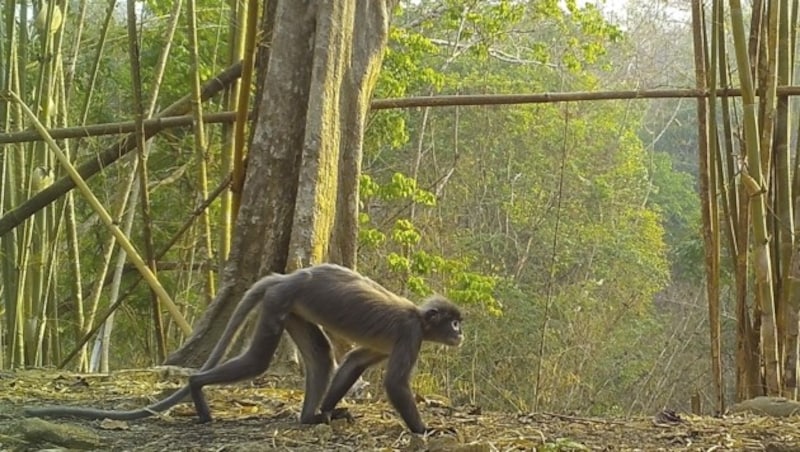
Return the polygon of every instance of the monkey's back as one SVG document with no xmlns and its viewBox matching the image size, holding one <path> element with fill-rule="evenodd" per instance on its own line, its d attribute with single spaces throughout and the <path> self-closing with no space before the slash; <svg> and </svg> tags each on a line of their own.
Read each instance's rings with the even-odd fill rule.
<svg viewBox="0 0 800 452">
<path fill-rule="evenodd" d="M 386 334 L 387 330 L 404 331 L 412 334 L 411 328 L 420 329 L 420 315 L 417 306 L 409 300 L 394 294 L 379 284 L 347 268 L 333 264 L 322 264 L 297 271 L 287 276 L 275 289 L 272 296 L 267 297 L 267 303 L 289 303 L 289 310 L 339 336 L 380 351 L 389 352 L 394 345 L 390 338 L 398 337 L 394 334 Z"/>
</svg>

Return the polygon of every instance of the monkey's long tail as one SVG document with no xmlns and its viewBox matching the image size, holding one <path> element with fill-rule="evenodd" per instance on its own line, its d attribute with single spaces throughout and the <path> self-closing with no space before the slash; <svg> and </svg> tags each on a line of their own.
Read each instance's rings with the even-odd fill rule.
<svg viewBox="0 0 800 452">
<path fill-rule="evenodd" d="M 144 418 L 166 410 L 182 401 L 190 392 L 188 384 L 166 398 L 144 408 L 125 411 L 107 410 L 79 407 L 57 406 L 34 408 L 27 408 L 23 411 L 26 416 L 47 417 L 74 417 L 90 419 L 97 419 L 132 420 Z M 225 330 L 204 364 L 200 370 L 207 370 L 216 366 L 224 355 L 233 337 L 254 307 L 267 296 L 270 288 L 283 281 L 287 276 L 275 274 L 261 279 L 248 290 L 238 304 L 227 325 Z"/>
<path fill-rule="evenodd" d="M 144 418 L 165 410 L 177 404 L 190 393 L 189 386 L 186 385 L 166 398 L 160 401 L 141 409 L 125 411 L 104 410 L 89 408 L 61 406 L 57 406 L 37 408 L 27 408 L 23 411 L 26 416 L 47 417 L 74 417 L 90 419 L 97 419 L 132 420 Z"/>
</svg>

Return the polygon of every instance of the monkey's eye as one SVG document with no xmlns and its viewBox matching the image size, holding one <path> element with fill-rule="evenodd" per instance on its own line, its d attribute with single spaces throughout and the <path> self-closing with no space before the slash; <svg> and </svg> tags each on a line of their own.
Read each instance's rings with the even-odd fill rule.
<svg viewBox="0 0 800 452">
<path fill-rule="evenodd" d="M 451 324 L 452 329 L 456 331 L 460 331 L 460 321 L 458 320 L 453 320 Z"/>
</svg>

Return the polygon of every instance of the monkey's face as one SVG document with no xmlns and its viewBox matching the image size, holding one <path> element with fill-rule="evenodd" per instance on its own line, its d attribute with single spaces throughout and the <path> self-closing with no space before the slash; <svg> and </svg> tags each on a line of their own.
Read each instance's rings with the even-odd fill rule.
<svg viewBox="0 0 800 452">
<path fill-rule="evenodd" d="M 445 344 L 447 345 L 459 347 L 463 341 L 463 334 L 461 328 L 461 319 L 452 319 L 450 323 L 449 335 L 446 338 Z"/>
<path fill-rule="evenodd" d="M 462 319 L 460 313 L 456 311 L 437 309 L 431 309 L 425 312 L 424 318 L 425 340 L 441 343 L 450 346 L 460 346 L 463 341 L 463 334 L 461 328 L 461 323 Z"/>
</svg>

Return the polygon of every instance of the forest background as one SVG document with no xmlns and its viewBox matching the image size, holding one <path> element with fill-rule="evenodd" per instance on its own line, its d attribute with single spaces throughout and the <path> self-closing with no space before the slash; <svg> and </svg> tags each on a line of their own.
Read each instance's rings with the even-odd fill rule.
<svg viewBox="0 0 800 452">
<path fill-rule="evenodd" d="M 393 290 L 416 300 L 433 291 L 442 292 L 467 307 L 466 343 L 457 354 L 426 350 L 414 380 L 415 387 L 446 393 L 456 403 L 473 403 L 491 409 L 620 414 L 651 412 L 665 407 L 688 409 L 692 393 L 713 405 L 698 179 L 696 100 L 692 99 L 638 99 L 503 106 L 423 108 L 372 110 L 366 131 L 360 197 L 359 270 Z M 689 2 L 633 0 L 618 6 L 549 1 L 529 2 L 450 0 L 403 2 L 393 17 L 388 48 L 374 95 L 375 99 L 448 94 L 497 94 L 695 87 Z M 0 368 L 61 365 L 80 370 L 106 370 L 157 364 L 185 338 L 180 326 L 154 312 L 149 290 L 123 258 L 97 215 L 77 192 L 69 194 L 2 236 L 2 285 L 0 289 Z M 130 155 L 88 180 L 91 189 L 137 246 L 160 250 L 158 278 L 190 323 L 199 316 L 215 294 L 215 281 L 225 255 L 230 225 L 222 220 L 226 193 L 203 212 L 199 207 L 229 179 L 229 144 L 233 126 L 223 123 L 170 129 L 149 140 L 145 186 Z M 7 87 L 13 71 L 22 82 L 14 89 L 48 127 L 129 121 L 133 96 L 124 6 L 91 1 L 70 3 L 66 20 L 48 30 L 47 10 L 5 1 L 0 31 L 0 86 Z M 194 25 L 172 21 L 176 2 L 140 2 L 142 83 L 155 111 L 192 92 L 193 79 L 208 80 L 231 64 L 229 5 L 197 0 Z M 2 143 L 0 217 L 65 174 L 42 142 Z M 722 284 L 722 362 L 731 396 L 734 360 L 734 305 Z M 72 141 L 70 160 L 90 161 L 119 138 L 103 136 Z M 69 354 L 117 297 L 125 298 L 108 327 L 75 355 Z M 26 130 L 32 124 L 12 102 L 1 102 L 0 119 L 6 132 Z M 205 113 L 231 110 L 234 93 L 226 92 L 204 102 Z M 157 74 L 164 45 L 172 46 L 162 79 Z M 11 34 L 15 17 L 31 25 L 24 34 Z"/>
</svg>

